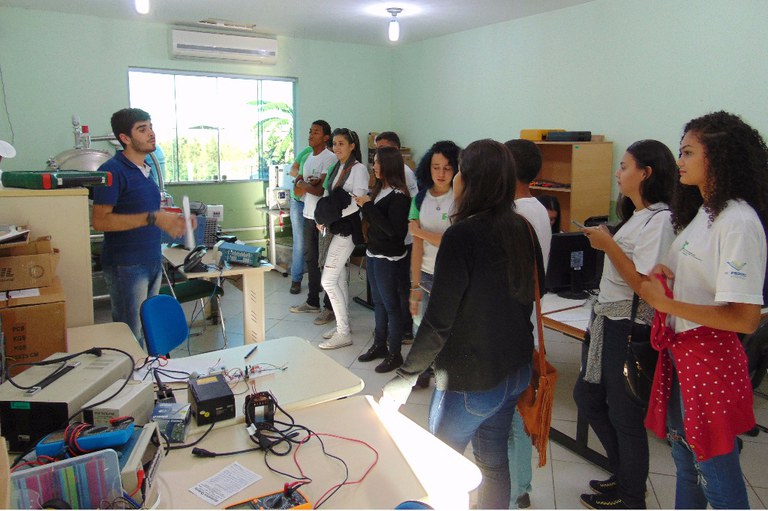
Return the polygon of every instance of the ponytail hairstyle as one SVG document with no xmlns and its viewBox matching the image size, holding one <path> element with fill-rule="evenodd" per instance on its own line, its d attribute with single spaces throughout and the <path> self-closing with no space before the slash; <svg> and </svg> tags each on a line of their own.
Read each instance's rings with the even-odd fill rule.
<svg viewBox="0 0 768 511">
<path fill-rule="evenodd" d="M 335 138 L 337 136 L 343 136 L 349 143 L 354 145 L 354 148 L 352 152 L 351 156 L 355 161 L 359 162 L 363 162 L 359 138 L 356 132 L 347 128 L 337 128 L 333 133 L 331 139 Z M 348 160 L 347 165 L 353 164 L 355 162 L 349 162 Z"/>
<path fill-rule="evenodd" d="M 674 156 L 669 148 L 664 144 L 655 140 L 647 139 L 634 142 L 626 150 L 634 159 L 639 168 L 651 167 L 650 176 L 641 182 L 640 189 L 641 198 L 644 204 L 634 204 L 627 196 L 620 196 L 617 202 L 616 211 L 622 225 L 631 217 L 635 209 L 641 208 L 646 204 L 652 204 L 660 202 L 669 204 L 675 187 L 675 181 L 678 175 L 677 165 Z"/>
</svg>

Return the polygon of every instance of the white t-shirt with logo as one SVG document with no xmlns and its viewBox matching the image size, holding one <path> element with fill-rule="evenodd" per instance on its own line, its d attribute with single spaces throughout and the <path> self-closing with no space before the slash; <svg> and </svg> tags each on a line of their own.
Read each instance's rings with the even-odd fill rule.
<svg viewBox="0 0 768 511">
<path fill-rule="evenodd" d="M 660 262 L 668 250 L 675 237 L 671 219 L 671 213 L 665 203 L 656 203 L 634 213 L 627 221 L 615 234 L 613 238 L 627 257 L 632 261 L 637 272 L 643 275 L 648 275 L 655 265 Z M 628 300 L 632 300 L 634 292 L 619 273 L 608 257 L 605 257 L 598 299 L 600 303 L 614 302 Z"/>
<path fill-rule="evenodd" d="M 739 200 L 729 200 L 725 208 L 710 225 L 707 213 L 702 206 L 693 220 L 674 240 L 667 254 L 665 263 L 675 274 L 673 293 L 675 299 L 683 302 L 704 305 L 715 305 L 729 303 L 763 304 L 762 296 L 766 262 L 766 237 L 761 223 L 755 211 L 746 202 Z M 686 331 L 701 325 L 679 318 L 671 318 L 670 324 L 679 332 Z"/>
<path fill-rule="evenodd" d="M 432 196 L 432 190 L 427 191 L 420 209 L 416 209 L 414 200 L 409 218 L 418 220 L 422 229 L 432 232 L 439 233 L 444 233 L 450 226 L 450 216 L 453 212 L 454 206 L 454 197 L 453 190 L 449 188 L 448 192 L 438 197 Z M 423 240 L 423 256 L 422 260 L 421 271 L 430 274 L 434 274 L 435 260 L 439 247 L 430 243 L 426 240 Z M 414 214 L 417 210 L 418 214 Z"/>
<path fill-rule="evenodd" d="M 406 184 L 411 200 L 415 197 L 418 192 L 417 180 L 414 171 L 406 164 L 404 164 L 404 171 Z M 409 231 L 406 235 L 404 242 L 405 245 L 411 245 L 413 242 L 413 238 Z"/>
<path fill-rule="evenodd" d="M 337 162 L 337 156 L 331 151 L 326 148 L 317 155 L 312 154 L 308 155 L 302 167 L 302 174 L 305 180 L 309 177 L 318 177 L 327 173 L 330 167 Z M 304 203 L 303 217 L 309 219 L 314 219 L 314 212 L 320 197 L 306 192 L 303 197 Z"/>
<path fill-rule="evenodd" d="M 541 247 L 544 266 L 546 269 L 548 263 L 552 236 L 552 232 L 548 213 L 546 208 L 534 197 L 525 197 L 515 200 L 515 204 L 516 212 L 525 218 L 532 226 L 536 234 Z"/>
</svg>

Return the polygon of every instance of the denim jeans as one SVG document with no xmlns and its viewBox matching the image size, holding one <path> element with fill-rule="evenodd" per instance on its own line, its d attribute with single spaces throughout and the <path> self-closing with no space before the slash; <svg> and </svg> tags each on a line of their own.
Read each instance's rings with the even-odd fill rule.
<svg viewBox="0 0 768 511">
<path fill-rule="evenodd" d="M 403 332 L 413 336 L 415 332 L 413 330 L 414 321 L 410 313 L 409 300 L 411 282 L 410 277 L 411 259 L 413 246 L 411 243 L 406 245 L 407 252 L 404 259 L 405 263 L 405 271 L 398 276 L 398 290 L 400 303 L 400 307 L 403 325 Z"/>
<path fill-rule="evenodd" d="M 484 391 L 463 392 L 435 390 L 431 400 L 428 423 L 430 432 L 462 455 L 467 445 L 471 440 L 475 460 L 482 473 L 482 482 L 478 491 L 478 509 L 506 509 L 510 500 L 510 477 L 507 453 L 507 447 L 513 413 L 520 394 L 528 387 L 532 374 L 532 365 L 528 363 L 518 368 L 504 379 L 494 388 Z"/>
<path fill-rule="evenodd" d="M 388 345 L 389 353 L 392 354 L 401 352 L 404 324 L 402 315 L 400 285 L 402 274 L 408 274 L 407 257 L 394 261 L 383 258 L 366 256 L 366 271 L 375 313 L 374 346 Z"/>
<path fill-rule="evenodd" d="M 304 219 L 303 214 L 304 206 L 304 202 L 291 199 L 290 216 L 292 231 L 293 244 L 292 251 L 292 260 L 290 272 L 292 282 L 299 282 L 303 279 L 304 267 Z"/>
<path fill-rule="evenodd" d="M 667 418 L 668 430 L 668 438 L 672 446 L 672 456 L 676 466 L 676 486 L 675 509 L 706 509 L 708 503 L 714 509 L 749 509 L 749 504 L 745 483 L 740 465 L 738 447 L 734 438 L 734 448 L 730 453 L 714 457 L 704 461 L 698 461 L 685 440 L 683 421 L 682 399 L 678 380 L 675 373 L 672 386 Z"/>
<path fill-rule="evenodd" d="M 605 318 L 604 323 L 604 338 L 601 365 L 601 382 L 596 384 L 585 382 L 583 378 L 585 369 L 588 344 L 582 346 L 582 368 L 574 387 L 573 396 L 580 412 L 587 420 L 606 451 L 610 470 L 616 476 L 618 484 L 618 496 L 631 508 L 645 509 L 645 495 L 649 466 L 649 450 L 646 430 L 644 425 L 645 409 L 631 400 L 626 392 L 623 374 L 623 367 L 626 357 L 627 339 L 631 326 L 630 320 L 612 320 Z"/>
<path fill-rule="evenodd" d="M 346 264 L 355 247 L 352 236 L 346 236 L 334 235 L 329 246 L 322 274 L 321 281 L 333 308 L 336 320 L 336 331 L 341 334 L 350 334 L 348 309 L 349 301 L 348 278 L 348 272 Z"/>
<path fill-rule="evenodd" d="M 510 496 L 509 509 L 517 509 L 517 499 L 520 495 L 532 492 L 532 454 L 533 452 L 531 438 L 526 434 L 520 413 L 515 408 L 508 444 L 508 450 L 509 468 L 511 484 L 511 492 Z"/>
<path fill-rule="evenodd" d="M 421 271 L 421 275 L 420 286 L 422 290 L 421 294 L 422 298 L 420 304 L 419 312 L 413 317 L 413 322 L 416 326 L 418 328 L 426 312 L 429 302 L 432 287 L 434 278 L 432 274 Z"/>
<path fill-rule="evenodd" d="M 103 275 L 109 290 L 111 301 L 112 320 L 116 322 L 122 322 L 128 325 L 136 338 L 143 347 L 143 334 L 140 317 L 140 306 L 148 298 L 158 294 L 162 277 L 161 261 L 153 263 L 130 265 L 119 265 L 103 266 Z"/>
<path fill-rule="evenodd" d="M 321 270 L 319 266 L 319 233 L 314 219 L 303 218 L 303 228 L 304 232 L 303 237 L 305 267 L 307 272 L 308 282 L 308 291 L 306 303 L 316 307 L 320 306 L 319 294 L 322 290 L 321 281 Z M 330 309 L 331 305 L 330 301 L 326 292 L 324 299 L 324 304 L 325 308 Z"/>
</svg>

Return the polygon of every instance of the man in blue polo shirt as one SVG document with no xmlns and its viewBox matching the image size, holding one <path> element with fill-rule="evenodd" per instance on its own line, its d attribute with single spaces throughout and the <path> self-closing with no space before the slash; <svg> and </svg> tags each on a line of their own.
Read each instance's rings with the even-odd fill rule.
<svg viewBox="0 0 768 511">
<path fill-rule="evenodd" d="M 160 190 L 150 175 L 150 167 L 145 164 L 145 157 L 156 149 L 155 136 L 149 114 L 141 109 L 129 108 L 114 113 L 111 119 L 112 130 L 124 149 L 98 168 L 112 173 L 112 186 L 94 188 L 92 223 L 94 230 L 104 231 L 101 260 L 104 277 L 110 292 L 113 321 L 127 323 L 142 346 L 142 330 L 139 314 L 140 306 L 145 299 L 158 293 L 162 276 L 161 229 L 175 238 L 185 233 L 185 224 L 183 216 L 160 210 Z"/>
</svg>

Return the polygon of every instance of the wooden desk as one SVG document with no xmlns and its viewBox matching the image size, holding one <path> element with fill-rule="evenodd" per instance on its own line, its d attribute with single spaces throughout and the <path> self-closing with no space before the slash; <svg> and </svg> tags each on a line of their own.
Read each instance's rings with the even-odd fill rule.
<svg viewBox="0 0 768 511">
<path fill-rule="evenodd" d="M 561 298 L 554 294 L 548 293 L 541 299 L 542 309 L 542 323 L 547 327 L 565 334 L 583 342 L 590 317 L 591 309 L 590 301 L 584 300 L 573 300 Z M 588 446 L 588 430 L 589 426 L 587 420 L 577 410 L 577 421 L 576 438 L 570 437 L 555 428 L 550 428 L 550 436 L 551 440 L 600 467 L 606 470 L 610 471 L 607 458 Z"/>
<path fill-rule="evenodd" d="M 343 487 L 330 499 L 325 507 L 336 509 L 392 509 L 400 502 L 412 499 L 428 501 L 435 508 L 468 509 L 469 492 L 478 486 L 481 480 L 479 469 L 470 461 L 397 412 L 381 410 L 371 396 L 355 396 L 305 408 L 292 414 L 296 422 L 318 433 L 325 433 L 363 440 L 378 451 L 379 461 L 362 483 Z M 281 490 L 290 479 L 272 472 L 265 466 L 264 453 L 259 451 L 239 455 L 213 458 L 195 458 L 190 449 L 171 452 L 160 465 L 157 487 L 160 492 L 160 508 L 188 509 L 193 508 L 211 508 L 209 504 L 188 491 L 190 487 L 210 477 L 236 461 L 264 478 L 222 503 L 220 508 L 250 498 Z M 333 485 L 342 481 L 345 472 L 339 462 L 322 455 L 318 441 L 314 439 L 300 449 L 298 457 L 302 467 L 313 482 L 300 488 L 313 505 Z M 343 459 L 349 465 L 349 480 L 358 479 L 374 459 L 373 452 L 359 444 L 330 437 L 322 437 L 327 450 Z M 218 452 L 240 450 L 254 446 L 242 425 L 215 429 L 197 447 Z M 299 475 L 292 456 L 280 457 L 269 455 L 269 464 L 282 472 Z M 281 421 L 287 418 L 278 412 L 277 416 Z"/>
<path fill-rule="evenodd" d="M 256 267 L 237 265 L 232 265 L 221 270 L 203 272 L 185 273 L 186 278 L 217 279 L 221 277 L 242 277 L 233 283 L 243 292 L 243 319 L 244 323 L 243 338 L 244 345 L 265 341 L 265 312 L 264 273 L 272 269 L 272 265 L 264 265 Z M 188 251 L 182 248 L 170 247 L 163 250 L 163 256 L 172 266 L 177 267 L 179 271 L 183 271 L 183 263 Z M 209 251 L 203 259 L 204 264 L 214 265 L 219 261 L 214 261 L 213 253 Z"/>
</svg>

